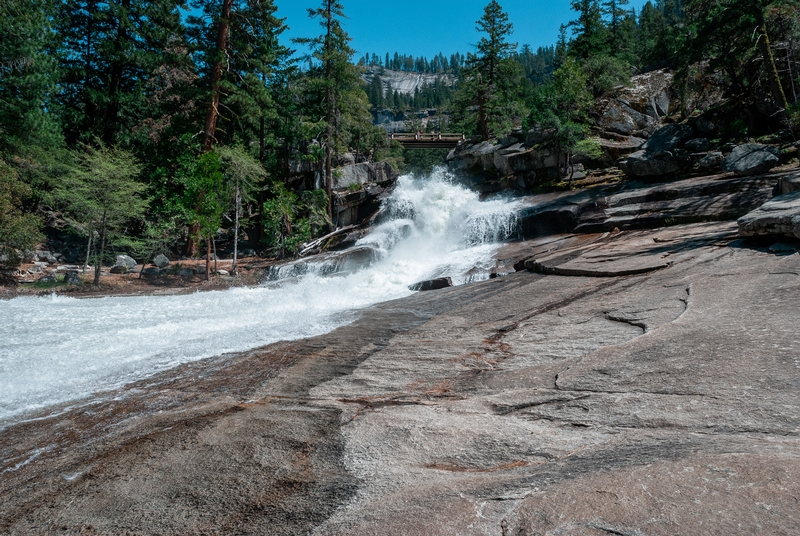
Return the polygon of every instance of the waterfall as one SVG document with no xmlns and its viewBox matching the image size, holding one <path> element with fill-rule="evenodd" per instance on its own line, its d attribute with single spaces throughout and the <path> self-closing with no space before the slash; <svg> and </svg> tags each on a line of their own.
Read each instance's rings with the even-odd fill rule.
<svg viewBox="0 0 800 536">
<path fill-rule="evenodd" d="M 230 352 L 240 352 L 282 340 L 292 340 L 326 333 L 353 320 L 358 309 L 411 294 L 407 286 L 420 280 L 448 276 L 457 284 L 489 276 L 498 242 L 514 236 L 516 202 L 502 199 L 481 201 L 476 193 L 452 182 L 442 169 L 425 178 L 401 177 L 393 194 L 385 201 L 381 223 L 341 258 L 359 259 L 357 263 L 311 260 L 290 264 L 273 274 L 272 281 L 260 286 L 173 296 L 111 297 L 84 299 L 59 296 L 13 298 L 0 304 L 0 426 L 20 420 L 30 413 L 57 404 L 104 396 L 123 385 L 184 363 Z"/>
</svg>

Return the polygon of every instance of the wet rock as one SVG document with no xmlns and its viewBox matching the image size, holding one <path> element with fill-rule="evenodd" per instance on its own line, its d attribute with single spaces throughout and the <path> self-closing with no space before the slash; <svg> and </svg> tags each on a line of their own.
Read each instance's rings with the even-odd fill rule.
<svg viewBox="0 0 800 536">
<path fill-rule="evenodd" d="M 449 287 L 453 286 L 452 281 L 450 277 L 445 277 L 443 278 L 437 278 L 429 280 L 418 282 L 409 286 L 409 290 L 416 291 L 424 291 L 435 290 Z"/>
<path fill-rule="evenodd" d="M 791 254 L 797 252 L 800 248 L 800 242 L 791 243 L 789 242 L 779 241 L 771 245 L 768 249 L 770 252 L 778 254 Z"/>
<path fill-rule="evenodd" d="M 159 268 L 166 268 L 170 263 L 169 259 L 164 255 L 163 254 L 159 254 L 155 256 L 153 260 L 153 264 Z"/>
<path fill-rule="evenodd" d="M 780 235 L 800 238 L 800 191 L 777 196 L 738 220 L 738 229 L 739 235 L 744 237 L 770 235 Z"/>
<path fill-rule="evenodd" d="M 732 172 L 739 176 L 747 176 L 765 173 L 780 163 L 780 151 L 778 148 L 755 143 L 750 143 L 735 147 L 727 157 L 726 156 L 721 165 L 723 171 Z"/>
<path fill-rule="evenodd" d="M 438 293 L 419 293 L 371 307 L 331 333 L 181 365 L 95 401 L 40 414 L 0 430 L 4 531 L 11 534 L 146 533 L 180 534 L 209 533 L 359 535 L 386 534 L 694 534 L 705 527 L 712 534 L 798 534 L 797 498 L 800 494 L 800 447 L 797 440 L 799 370 L 795 363 L 799 255 L 775 255 L 740 245 L 732 221 L 598 235 L 549 237 L 514 246 L 562 256 L 546 257 L 555 267 L 584 261 L 595 265 L 675 261 L 669 268 L 617 278 L 558 277 L 522 272 Z"/>
<path fill-rule="evenodd" d="M 70 285 L 74 285 L 79 286 L 83 284 L 83 281 L 80 274 L 77 270 L 68 270 L 65 274 L 64 279 L 64 283 Z"/>
</svg>

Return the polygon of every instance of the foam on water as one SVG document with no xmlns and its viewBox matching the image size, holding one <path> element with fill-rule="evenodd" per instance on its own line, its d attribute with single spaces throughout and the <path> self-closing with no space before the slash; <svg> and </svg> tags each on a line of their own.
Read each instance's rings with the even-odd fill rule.
<svg viewBox="0 0 800 536">
<path fill-rule="evenodd" d="M 456 283 L 468 280 L 467 272 L 493 267 L 496 242 L 510 237 L 514 230 L 514 202 L 506 200 L 479 201 L 477 194 L 450 182 L 444 171 L 436 171 L 431 178 L 416 180 L 410 176 L 401 177 L 392 196 L 387 200 L 385 221 L 355 246 L 374 248 L 376 261 L 355 272 L 328 278 L 311 262 L 306 274 L 286 283 L 177 296 L 117 297 L 78 299 L 63 297 L 22 297 L 0 303 L 0 426 L 23 418 L 26 413 L 60 403 L 99 396 L 125 384 L 184 363 L 228 352 L 243 351 L 281 340 L 291 340 L 326 333 L 353 320 L 353 312 L 369 305 L 411 294 L 407 285 L 431 277 L 451 276 Z"/>
</svg>

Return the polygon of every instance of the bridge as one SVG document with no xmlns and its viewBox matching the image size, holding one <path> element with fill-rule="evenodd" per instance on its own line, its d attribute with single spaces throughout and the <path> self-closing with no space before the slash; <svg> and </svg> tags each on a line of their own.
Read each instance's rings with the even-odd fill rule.
<svg viewBox="0 0 800 536">
<path fill-rule="evenodd" d="M 411 149 L 427 149 L 454 148 L 466 139 L 463 133 L 405 133 L 395 132 L 389 134 L 390 139 L 399 142 L 404 148 Z"/>
</svg>

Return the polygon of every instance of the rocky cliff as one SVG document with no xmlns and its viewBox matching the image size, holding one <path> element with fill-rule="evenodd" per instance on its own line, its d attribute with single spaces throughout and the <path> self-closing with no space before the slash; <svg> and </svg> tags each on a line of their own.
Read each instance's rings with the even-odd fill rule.
<svg viewBox="0 0 800 536">
<path fill-rule="evenodd" d="M 535 128 L 525 132 L 518 130 L 503 139 L 467 142 L 452 151 L 446 159 L 450 167 L 463 175 L 465 182 L 486 192 L 512 189 L 523 192 L 544 183 L 567 177 L 581 182 L 591 170 L 607 178 L 623 174 L 630 178 L 650 180 L 668 180 L 725 171 L 741 176 L 763 173 L 797 156 L 797 147 L 790 137 L 767 136 L 764 142 L 755 144 L 751 138 L 722 135 L 731 132 L 730 122 L 737 122 L 742 110 L 729 110 L 729 102 L 723 101 L 721 93 L 710 91 L 706 94 L 691 96 L 690 102 L 707 110 L 680 121 L 677 94 L 672 85 L 672 73 L 662 70 L 633 77 L 630 86 L 617 88 L 597 100 L 591 112 L 593 138 L 601 150 L 600 157 L 576 157 L 571 168 L 566 167 L 565 155 L 556 153 L 553 132 L 546 129 Z"/>
<path fill-rule="evenodd" d="M 390 85 L 393 91 L 397 91 L 402 94 L 411 95 L 418 89 L 422 89 L 422 86 L 435 83 L 437 78 L 442 80 L 446 85 L 453 85 L 456 81 L 456 77 L 450 74 L 420 73 L 381 69 L 371 69 L 365 70 L 362 74 L 362 79 L 366 82 L 370 82 L 376 74 L 379 76 L 385 88 Z"/>
</svg>

